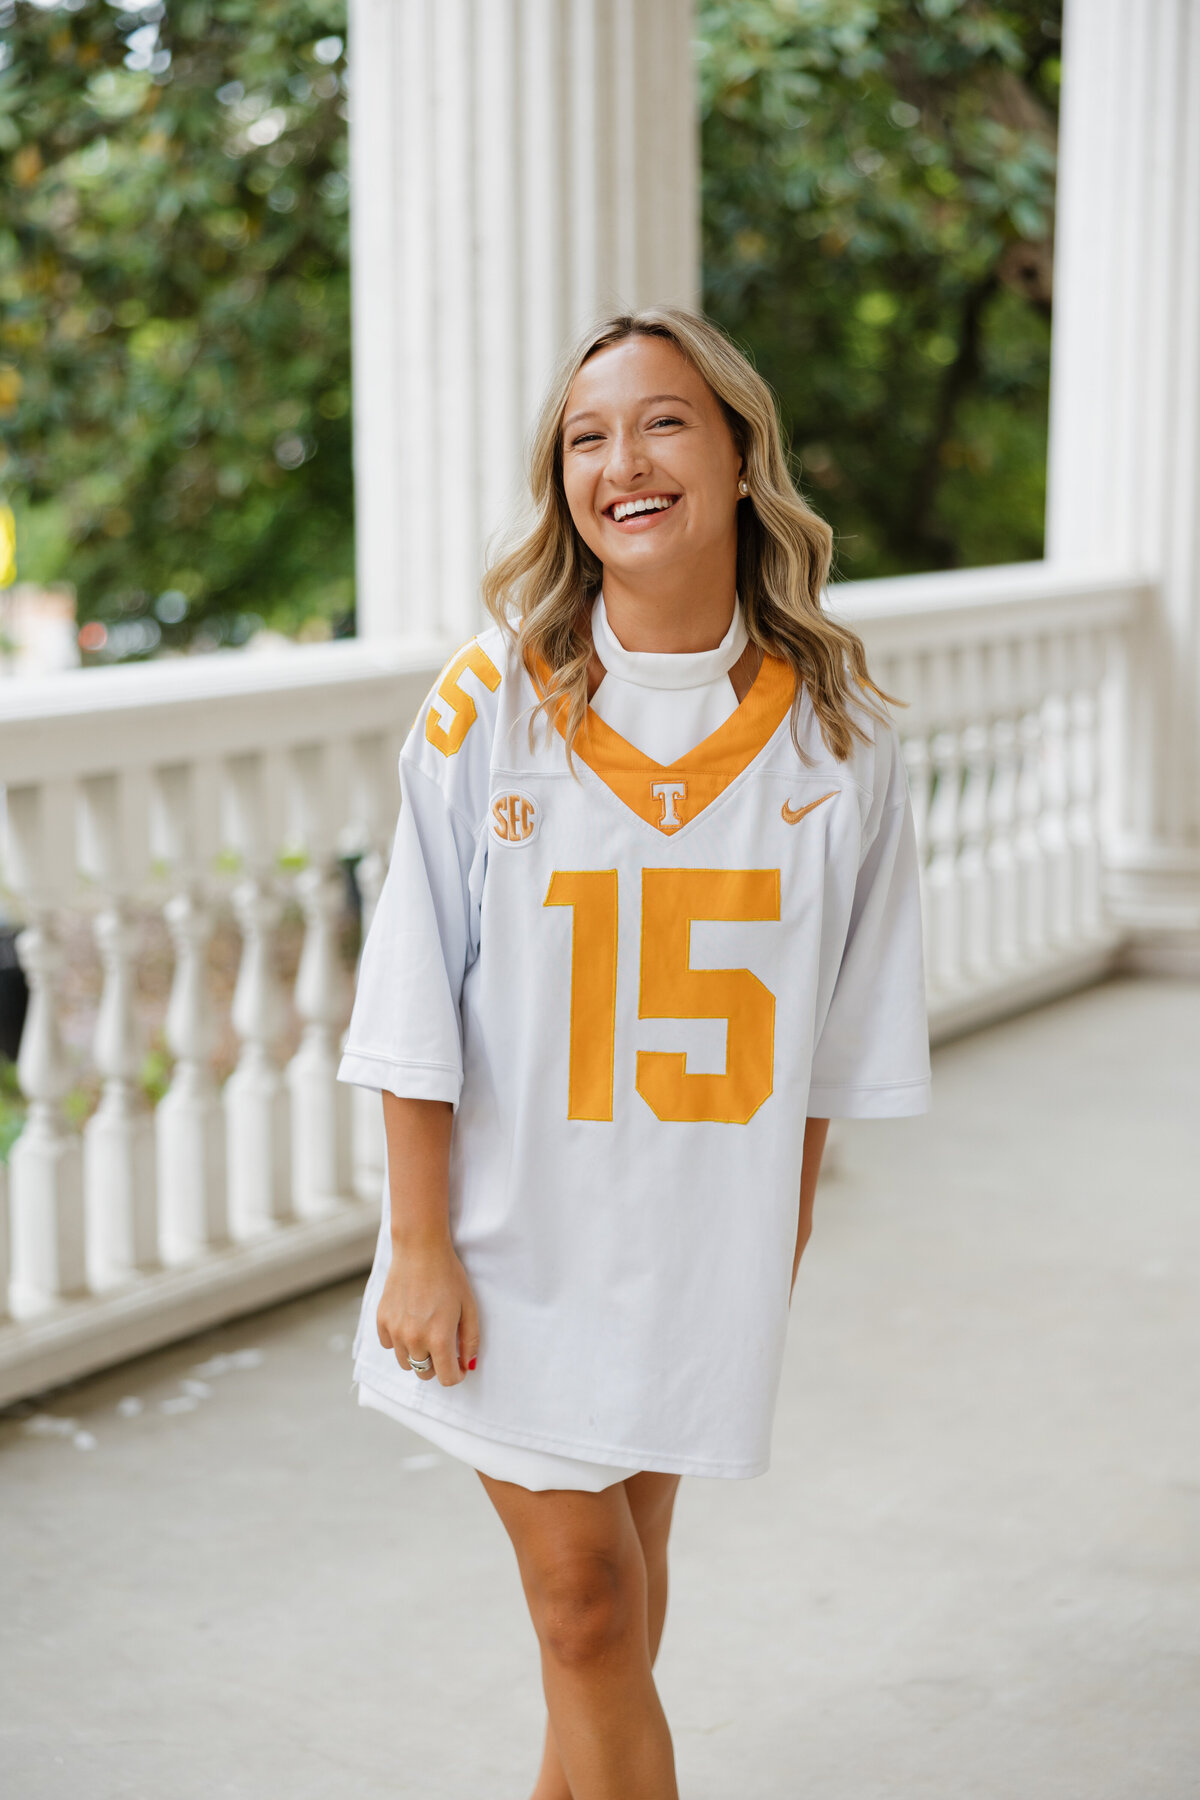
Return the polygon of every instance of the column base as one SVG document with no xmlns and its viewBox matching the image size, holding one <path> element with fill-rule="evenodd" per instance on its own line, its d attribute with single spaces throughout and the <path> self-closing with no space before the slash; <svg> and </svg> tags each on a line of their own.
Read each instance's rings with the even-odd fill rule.
<svg viewBox="0 0 1200 1800">
<path fill-rule="evenodd" d="M 1200 979 L 1200 847 L 1151 845 L 1129 850 L 1110 860 L 1105 875 L 1105 899 L 1111 917 L 1123 928 L 1125 939 L 1118 966 L 1124 972 Z"/>
</svg>

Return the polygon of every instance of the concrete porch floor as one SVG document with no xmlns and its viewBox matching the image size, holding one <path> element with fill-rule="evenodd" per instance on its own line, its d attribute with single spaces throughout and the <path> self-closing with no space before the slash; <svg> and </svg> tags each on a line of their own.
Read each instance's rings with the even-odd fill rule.
<svg viewBox="0 0 1200 1800">
<path fill-rule="evenodd" d="M 674 1540 L 672 1598 L 659 1674 L 687 1800 L 1194 1800 L 1200 1777 L 1200 987 L 1121 978 L 937 1051 L 934 1112 L 918 1120 L 846 1125 L 798 1287 L 771 1473 L 753 1482 L 683 1481 Z M 347 1356 L 362 1284 L 357 1280 L 218 1330 L 10 1412 L 0 1422 L 1 1792 L 29 1800 L 526 1800 L 543 1719 L 535 1651 L 508 1545 L 474 1474 L 353 1401 Z"/>
</svg>

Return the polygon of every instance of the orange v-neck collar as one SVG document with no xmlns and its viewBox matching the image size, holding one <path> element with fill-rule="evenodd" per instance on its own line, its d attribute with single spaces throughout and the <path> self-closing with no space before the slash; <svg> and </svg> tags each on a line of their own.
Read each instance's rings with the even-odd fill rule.
<svg viewBox="0 0 1200 1800">
<path fill-rule="evenodd" d="M 795 690 L 793 670 L 785 660 L 764 652 L 757 675 L 742 701 L 719 727 L 684 756 L 671 764 L 658 764 L 610 727 L 589 705 L 573 751 L 639 818 L 669 836 L 700 815 L 741 773 L 767 744 L 792 704 Z M 528 671 L 540 700 L 551 685 L 552 672 L 540 656 Z M 562 699 L 554 710 L 554 725 L 565 741 L 566 699 Z"/>
</svg>

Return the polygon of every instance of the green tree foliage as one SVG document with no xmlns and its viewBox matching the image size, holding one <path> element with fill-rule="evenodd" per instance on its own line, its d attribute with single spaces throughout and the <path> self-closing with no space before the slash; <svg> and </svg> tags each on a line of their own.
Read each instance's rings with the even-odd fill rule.
<svg viewBox="0 0 1200 1800">
<path fill-rule="evenodd" d="M 289 629 L 312 617 L 348 615 L 353 595 L 344 0 L 185 0 L 141 6 L 81 0 L 35 5 L 7 0 L 0 7 L 0 147 L 4 176 L 0 210 L 0 422 L 4 427 L 0 485 L 17 503 L 19 573 L 76 582 L 81 617 L 123 622 L 115 641 L 134 651 L 202 635 L 237 643 L 262 619 Z"/>
<path fill-rule="evenodd" d="M 1042 555 L 1060 0 L 700 0 L 699 21 L 703 132 L 705 305 L 750 352 L 778 394 L 806 493 L 836 528 L 839 575 L 855 577 L 1038 557 Z"/>
<path fill-rule="evenodd" d="M 20 575 L 75 582 L 83 618 L 107 621 L 121 654 L 148 654 L 160 643 L 240 642 L 260 619 L 288 631 L 320 618 L 349 629 L 353 615 L 345 0 L 0 0 L 0 493 L 17 507 Z M 1059 0 L 698 0 L 697 21 L 703 124 L 705 303 L 753 354 L 778 393 L 807 490 L 838 531 L 840 573 L 858 575 L 1039 556 L 1042 539 Z"/>
</svg>

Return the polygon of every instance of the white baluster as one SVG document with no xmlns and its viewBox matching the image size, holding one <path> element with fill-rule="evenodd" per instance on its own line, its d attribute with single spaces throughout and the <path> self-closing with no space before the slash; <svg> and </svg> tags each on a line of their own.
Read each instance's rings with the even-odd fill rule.
<svg viewBox="0 0 1200 1800">
<path fill-rule="evenodd" d="M 960 741 L 965 773 L 960 809 L 961 844 L 958 876 L 962 902 L 962 950 L 964 970 L 969 980 L 986 980 L 990 973 L 989 812 L 991 769 L 990 723 L 984 651 L 980 645 L 968 645 L 962 650 L 960 700 L 963 716 L 969 721 L 962 730 Z"/>
<path fill-rule="evenodd" d="M 1042 802 L 1042 735 L 1040 710 L 1029 709 L 1021 714 L 1018 727 L 1019 773 L 1017 787 L 1017 826 L 1015 845 L 1017 866 L 1018 920 L 1019 938 L 1023 959 L 1038 960 L 1045 950 L 1045 870 L 1039 830 Z"/>
<path fill-rule="evenodd" d="M 931 988 L 945 992 L 955 988 L 962 978 L 962 915 L 959 879 L 959 823 L 962 767 L 958 732 L 944 728 L 933 733 L 930 749 L 934 773 L 934 791 L 929 813 L 930 860 L 927 873 L 929 968 Z"/>
<path fill-rule="evenodd" d="M 164 1255 L 172 1262 L 185 1261 L 203 1249 L 229 1242 L 224 1111 L 210 1061 L 216 1040 L 207 969 L 207 952 L 215 921 L 202 874 L 220 846 L 217 776 L 210 762 L 158 766 L 153 783 L 155 849 L 175 887 L 163 910 L 175 953 L 175 965 L 165 1024 L 165 1038 L 175 1060 L 172 1078 L 156 1112 L 160 1228 Z"/>
<path fill-rule="evenodd" d="M 237 885 L 231 898 L 244 942 L 232 1008 L 232 1020 L 243 1043 L 238 1062 L 225 1087 L 229 1209 L 234 1231 L 250 1234 L 268 1223 L 284 1221 L 294 1216 L 291 1193 L 288 1094 L 274 1053 L 283 1017 L 282 995 L 273 964 L 273 935 L 281 913 L 280 899 L 266 876 L 254 875 Z"/>
<path fill-rule="evenodd" d="M 238 1062 L 224 1089 L 230 1222 L 235 1234 L 253 1233 L 294 1216 L 291 1187 L 288 1093 L 275 1055 L 284 1020 L 283 993 L 274 967 L 274 935 L 282 907 L 270 868 L 283 829 L 279 763 L 272 756 L 250 753 L 229 759 L 225 782 L 226 840 L 240 855 L 247 876 L 233 889 L 232 902 L 242 935 L 242 953 L 232 1007 L 232 1022 L 242 1042 Z"/>
<path fill-rule="evenodd" d="M 308 862 L 295 884 L 306 925 L 293 1001 L 303 1024 L 301 1043 L 286 1072 L 292 1099 L 292 1148 L 293 1190 L 297 1211 L 308 1212 L 350 1195 L 352 1183 L 349 1092 L 337 1082 L 338 1036 L 348 1014 L 348 996 L 338 958 L 337 923 L 342 907 L 344 882 L 334 856 L 335 837 L 355 769 L 347 760 L 348 750 L 343 741 L 294 745 L 287 759 L 288 843 L 305 854 Z"/>
<path fill-rule="evenodd" d="M 229 1238 L 224 1115 L 211 1063 L 215 1032 L 207 975 L 206 952 L 213 930 L 213 917 L 199 882 L 191 883 L 168 900 L 163 911 L 175 950 L 175 968 L 165 1025 L 166 1041 L 176 1061 L 171 1082 L 157 1109 L 159 1194 L 164 1253 L 172 1260 L 181 1260 L 206 1247 L 224 1244 Z"/>
<path fill-rule="evenodd" d="M 989 798 L 989 833 L 988 860 L 990 880 L 991 960 L 997 971 L 1009 968 L 1019 960 L 1020 950 L 1017 854 L 1016 847 L 1017 797 L 1019 767 L 1018 748 L 1019 720 L 1008 711 L 993 719 L 989 743 L 995 773 Z"/>
<path fill-rule="evenodd" d="M 905 763 L 920 866 L 924 869 L 928 853 L 928 818 L 932 789 L 932 770 L 929 740 L 922 734 L 902 738 L 902 751 Z"/>
<path fill-rule="evenodd" d="M 1066 945 L 1072 942 L 1071 851 L 1067 831 L 1067 816 L 1069 801 L 1067 679 L 1065 661 L 1065 638 L 1057 632 L 1046 642 L 1046 696 L 1042 705 L 1043 767 L 1042 811 L 1039 826 L 1045 869 L 1046 940 L 1049 944 Z"/>
<path fill-rule="evenodd" d="M 49 913 L 40 913 L 18 937 L 15 945 L 29 985 L 29 1002 L 17 1065 L 18 1080 L 29 1104 L 25 1125 L 11 1152 L 12 1283 L 23 1297 L 46 1299 L 83 1293 L 87 1286 L 81 1149 L 78 1138 L 67 1125 L 61 1102 L 71 1087 L 71 1072 L 64 1053 L 58 1022 L 58 980 L 63 954 Z"/>
<path fill-rule="evenodd" d="M 929 988 L 944 994 L 957 994 L 963 982 L 963 916 L 960 871 L 962 779 L 963 769 L 959 726 L 962 718 L 962 654 L 960 646 L 950 641 L 932 650 L 926 661 L 925 710 L 930 723 L 929 736 L 933 781 L 928 820 L 930 854 L 926 880 L 929 903 Z"/>
<path fill-rule="evenodd" d="M 1087 631 L 1074 640 L 1073 675 L 1068 726 L 1068 755 L 1069 796 L 1067 829 L 1072 871 L 1072 932 L 1081 944 L 1098 935 L 1103 930 L 1104 912 L 1101 891 L 1098 730 L 1099 726 L 1099 690 L 1103 672 L 1102 644 L 1097 633 Z"/>
<path fill-rule="evenodd" d="M 336 937 L 344 890 L 343 878 L 336 862 L 308 867 L 297 876 L 296 889 L 305 920 L 305 932 L 294 995 L 296 1011 L 304 1023 L 300 1045 L 286 1070 L 291 1096 L 293 1180 L 297 1210 L 310 1211 L 351 1194 L 352 1182 L 349 1093 L 335 1078 L 339 1055 L 339 1035 L 347 1010 Z"/>
<path fill-rule="evenodd" d="M 102 1286 L 132 1271 L 154 1269 L 159 1263 L 152 1120 L 139 1080 L 141 1062 L 133 993 L 138 935 L 128 911 L 128 894 L 142 879 L 148 863 L 147 812 L 139 778 L 108 773 L 87 777 L 80 785 L 80 866 L 108 897 L 93 924 L 103 972 L 103 985 L 94 1038 L 94 1059 L 103 1083 L 99 1106 L 84 1130 L 85 1206 L 93 1280 Z"/>
<path fill-rule="evenodd" d="M 9 1295 L 11 1264 L 10 1244 L 11 1240 L 11 1220 L 9 1203 L 8 1170 L 6 1164 L 0 1163 L 0 1324 L 9 1317 Z"/>
<path fill-rule="evenodd" d="M 355 1194 L 364 1201 L 378 1200 L 381 1195 L 386 1166 L 384 1137 L 380 1097 L 377 1092 L 355 1086 L 351 1091 L 353 1163 L 353 1185 Z M 356 878 L 361 900 L 363 944 L 366 939 L 386 874 L 386 862 L 377 850 L 371 850 L 361 857 L 356 869 Z"/>
<path fill-rule="evenodd" d="M 2 813 L 5 886 L 20 897 L 29 923 L 15 945 L 29 988 L 29 1001 L 17 1063 L 17 1079 L 29 1104 L 24 1127 L 11 1152 L 9 1171 L 10 1288 L 13 1306 L 81 1292 L 87 1287 L 81 1150 L 77 1135 L 68 1127 L 61 1103 L 71 1084 L 71 1070 L 64 1054 L 59 1025 L 58 976 L 62 960 L 53 908 L 73 891 L 76 877 L 76 788 L 67 778 L 7 786 Z"/>
<path fill-rule="evenodd" d="M 890 666 L 892 686 L 888 689 L 906 704 L 896 718 L 910 796 L 919 862 L 924 867 L 927 851 L 927 818 L 931 787 L 931 780 L 925 706 L 928 697 L 925 680 L 925 659 L 914 653 L 905 653 L 894 658 Z"/>
<path fill-rule="evenodd" d="M 149 1110 L 139 1085 L 140 1059 L 133 1002 L 133 989 L 138 933 L 124 903 L 119 901 L 99 912 L 93 927 L 105 977 L 94 1037 L 94 1058 L 103 1082 L 100 1103 L 84 1130 L 84 1164 L 90 1253 L 96 1282 L 102 1284 L 130 1271 L 152 1271 L 159 1263 L 156 1210 L 153 1127 Z"/>
<path fill-rule="evenodd" d="M 964 971 L 970 979 L 986 979 L 991 971 L 990 885 L 988 868 L 991 761 L 990 721 L 984 719 L 966 726 L 960 736 L 965 775 L 960 814 L 962 844 L 959 862 L 959 879 L 962 909 L 962 944 Z"/>
</svg>

